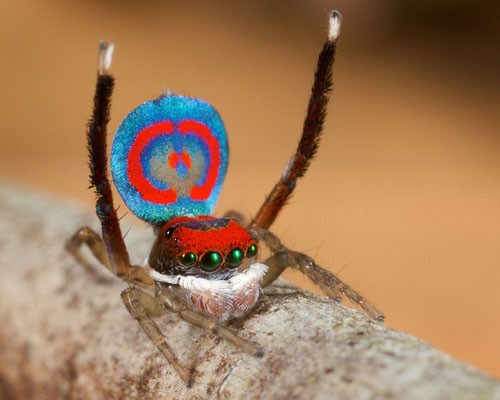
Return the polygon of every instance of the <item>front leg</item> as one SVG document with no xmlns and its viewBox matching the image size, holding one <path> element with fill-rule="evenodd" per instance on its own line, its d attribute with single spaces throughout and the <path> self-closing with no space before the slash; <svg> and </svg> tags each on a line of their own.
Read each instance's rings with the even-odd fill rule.
<svg viewBox="0 0 500 400">
<path fill-rule="evenodd" d="M 192 383 L 192 373 L 189 369 L 182 365 L 174 352 L 167 342 L 167 338 L 162 333 L 157 325 L 152 318 L 156 318 L 163 315 L 168 311 L 176 312 L 179 316 L 187 322 L 215 334 L 221 338 L 233 344 L 242 350 L 249 354 L 259 357 L 263 356 L 263 351 L 250 341 L 244 340 L 216 321 L 209 317 L 187 308 L 181 297 L 174 291 L 167 289 L 161 290 L 157 293 L 157 297 L 152 296 L 138 288 L 128 288 L 121 293 L 122 300 L 130 314 L 140 325 L 151 341 L 161 352 L 176 371 L 184 382 L 190 387 Z"/>
<path fill-rule="evenodd" d="M 264 353 L 263 350 L 250 341 L 241 338 L 219 323 L 209 317 L 194 311 L 186 309 L 179 312 L 180 317 L 186 321 L 220 337 L 221 338 L 231 343 L 248 354 L 258 357 L 262 357 Z"/>
<path fill-rule="evenodd" d="M 178 313 L 179 316 L 187 322 L 203 329 L 218 336 L 224 340 L 228 341 L 248 354 L 259 357 L 263 356 L 263 350 L 251 342 L 242 338 L 235 334 L 220 322 L 209 316 L 193 310 L 189 309 L 186 304 L 184 298 L 184 294 L 177 291 L 178 287 L 171 288 L 166 288 L 162 289 L 158 292 L 158 296 L 164 299 L 164 304 L 168 304 L 171 309 Z"/>
<path fill-rule="evenodd" d="M 314 260 L 305 254 L 291 250 L 282 244 L 278 237 L 266 229 L 260 228 L 254 228 L 250 231 L 256 238 L 262 240 L 269 248 L 273 254 L 264 263 L 270 268 L 263 280 L 263 287 L 267 286 L 277 279 L 286 268 L 290 267 L 298 270 L 307 276 L 313 283 L 317 285 L 326 296 L 337 301 L 341 301 L 344 296 L 354 304 L 360 307 L 369 316 L 378 321 L 384 321 L 383 313 L 361 295 L 348 285 L 341 281 L 337 276 L 316 264 Z"/>
<path fill-rule="evenodd" d="M 165 337 L 161 332 L 157 325 L 152 318 L 161 316 L 167 312 L 167 308 L 155 298 L 137 288 L 128 288 L 121 293 L 121 297 L 127 309 L 132 317 L 138 322 L 153 344 L 158 348 L 175 370 L 184 382 L 190 387 L 192 383 L 190 370 L 182 365 L 172 349 L 168 344 Z"/>
</svg>

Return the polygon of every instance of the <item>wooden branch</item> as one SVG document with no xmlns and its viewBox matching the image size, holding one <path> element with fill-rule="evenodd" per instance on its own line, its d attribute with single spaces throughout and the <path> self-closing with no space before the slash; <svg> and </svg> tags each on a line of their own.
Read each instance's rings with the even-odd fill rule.
<svg viewBox="0 0 500 400">
<path fill-rule="evenodd" d="M 125 285 L 116 279 L 99 284 L 63 250 L 64 241 L 81 225 L 97 225 L 96 217 L 61 202 L 21 188 L 0 184 L 0 374 L 0 399 L 55 399 L 64 398 L 99 399 L 442 399 L 500 399 L 500 383 L 476 369 L 455 360 L 416 338 L 390 329 L 374 322 L 357 312 L 282 283 L 274 286 L 249 318 L 229 325 L 243 337 L 251 339 L 265 348 L 265 356 L 260 360 L 244 354 L 234 347 L 170 315 L 159 320 L 160 327 L 184 364 L 194 366 L 195 383 L 189 390 L 128 314 L 118 295 Z M 133 258 L 138 262 L 147 254 L 151 239 L 146 226 L 135 225 L 126 238 Z"/>
</svg>

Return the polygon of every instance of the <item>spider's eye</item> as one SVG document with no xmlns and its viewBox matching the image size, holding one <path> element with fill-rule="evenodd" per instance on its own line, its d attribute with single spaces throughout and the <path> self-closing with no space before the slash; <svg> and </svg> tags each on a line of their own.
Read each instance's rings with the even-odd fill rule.
<svg viewBox="0 0 500 400">
<path fill-rule="evenodd" d="M 200 264 L 201 268 L 202 269 L 208 272 L 214 271 L 218 268 L 222 261 L 222 259 L 221 255 L 217 252 L 215 252 L 211 251 L 206 253 L 202 256 Z"/>
<path fill-rule="evenodd" d="M 172 236 L 174 232 L 174 228 L 169 228 L 165 231 L 164 235 L 166 239 L 170 239 Z"/>
<path fill-rule="evenodd" d="M 232 250 L 231 250 L 227 257 L 226 262 L 227 267 L 230 268 L 236 268 L 241 265 L 243 258 L 243 252 L 240 248 L 236 248 Z"/>
<path fill-rule="evenodd" d="M 246 257 L 250 258 L 254 257 L 257 253 L 257 245 L 253 244 L 249 246 L 246 252 Z"/>
<path fill-rule="evenodd" d="M 181 263 L 185 266 L 192 266 L 196 263 L 196 259 L 197 259 L 195 254 L 191 252 L 187 252 L 187 253 L 182 254 L 181 259 L 180 257 Z"/>
</svg>

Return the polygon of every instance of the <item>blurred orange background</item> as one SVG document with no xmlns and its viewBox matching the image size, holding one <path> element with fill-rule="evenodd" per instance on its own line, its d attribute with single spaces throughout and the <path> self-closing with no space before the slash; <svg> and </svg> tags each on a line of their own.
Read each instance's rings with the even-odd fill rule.
<svg viewBox="0 0 500 400">
<path fill-rule="evenodd" d="M 217 210 L 218 214 L 234 208 L 251 216 L 258 208 L 298 143 L 316 59 L 325 37 L 328 10 L 335 8 L 343 14 L 343 30 L 334 71 L 335 86 L 321 148 L 312 167 L 272 229 L 290 246 L 315 256 L 318 262 L 361 291 L 387 314 L 387 325 L 418 336 L 454 356 L 500 378 L 500 51 L 499 6 L 492 1 L 274 1 L 218 2 L 104 1 L 19 1 L 2 3 L 0 15 L 0 77 L 1 93 L 0 178 L 39 188 L 93 210 L 93 194 L 88 188 L 84 130 L 93 97 L 98 40 L 106 37 L 117 45 L 112 69 L 117 79 L 110 130 L 114 131 L 123 117 L 136 105 L 167 90 L 205 98 L 218 108 L 230 134 L 231 162 Z M 287 278 L 312 289 L 299 274 L 288 273 Z"/>
</svg>

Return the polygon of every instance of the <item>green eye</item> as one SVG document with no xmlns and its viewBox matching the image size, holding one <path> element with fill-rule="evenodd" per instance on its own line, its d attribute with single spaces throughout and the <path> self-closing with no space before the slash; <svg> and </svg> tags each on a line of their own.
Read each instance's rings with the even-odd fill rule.
<svg viewBox="0 0 500 400">
<path fill-rule="evenodd" d="M 243 257 L 243 252 L 240 248 L 236 248 L 232 250 L 231 250 L 227 257 L 226 262 L 227 267 L 230 268 L 236 268 L 240 265 L 241 265 Z"/>
<path fill-rule="evenodd" d="M 181 259 L 180 259 L 182 264 L 185 266 L 193 266 L 196 262 L 196 256 L 195 254 L 191 252 L 187 252 L 187 253 L 182 254 Z"/>
<path fill-rule="evenodd" d="M 216 252 L 206 252 L 201 259 L 201 264 L 200 262 L 201 269 L 206 270 L 204 271 L 210 272 L 216 270 L 222 262 L 222 258 L 220 254 Z"/>
<path fill-rule="evenodd" d="M 257 245 L 253 244 L 248 247 L 246 254 L 247 257 L 250 258 L 254 257 L 257 253 Z"/>
</svg>

